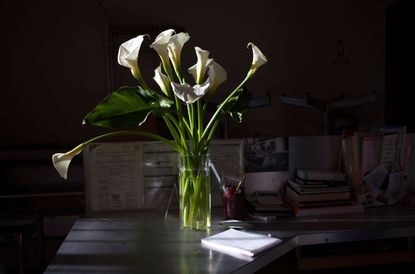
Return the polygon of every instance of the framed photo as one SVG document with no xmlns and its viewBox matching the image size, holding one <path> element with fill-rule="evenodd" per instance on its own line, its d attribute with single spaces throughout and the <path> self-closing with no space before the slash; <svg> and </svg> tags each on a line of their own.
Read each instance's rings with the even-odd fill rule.
<svg viewBox="0 0 415 274">
<path fill-rule="evenodd" d="M 330 65 L 336 67 L 346 66 L 350 65 L 350 49 L 349 42 L 347 38 L 343 36 L 337 36 L 330 39 Z"/>
<path fill-rule="evenodd" d="M 285 137 L 277 137 L 275 138 L 253 138 L 247 139 L 245 150 L 245 172 L 263 172 L 284 171 L 288 171 L 288 156 L 287 141 Z"/>
</svg>

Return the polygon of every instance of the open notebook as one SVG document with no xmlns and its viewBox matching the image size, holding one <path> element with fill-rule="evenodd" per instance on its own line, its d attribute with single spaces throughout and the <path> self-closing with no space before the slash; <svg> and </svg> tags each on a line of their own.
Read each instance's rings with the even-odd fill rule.
<svg viewBox="0 0 415 274">
<path fill-rule="evenodd" d="M 202 239 L 201 242 L 206 246 L 213 249 L 227 253 L 243 255 L 252 257 L 261 252 L 267 249 L 280 243 L 281 241 L 280 239 L 261 234 L 246 232 L 233 229 L 230 229 L 223 232 Z"/>
</svg>

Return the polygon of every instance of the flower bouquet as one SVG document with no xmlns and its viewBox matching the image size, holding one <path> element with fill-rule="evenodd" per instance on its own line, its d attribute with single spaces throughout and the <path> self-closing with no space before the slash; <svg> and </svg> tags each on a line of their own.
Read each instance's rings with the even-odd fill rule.
<svg viewBox="0 0 415 274">
<path fill-rule="evenodd" d="M 246 76 L 237 87 L 232 90 L 221 103 L 217 104 L 216 109 L 210 117 L 209 121 L 205 121 L 208 101 L 215 96 L 217 88 L 227 79 L 226 71 L 216 61 L 209 57 L 209 52 L 195 46 L 197 62 L 187 70 L 194 80 L 193 86 L 189 84 L 183 73 L 181 62 L 181 54 L 183 46 L 189 39 L 189 35 L 183 32 L 177 33 L 171 28 L 160 33 L 150 47 L 156 51 L 160 58 L 161 63 L 154 71 L 154 80 L 160 88 L 159 93 L 150 89 L 143 78 L 139 68 L 139 52 L 142 44 L 147 35 L 140 35 L 120 45 L 118 55 L 118 63 L 122 66 L 129 68 L 134 78 L 138 81 L 138 85 L 134 87 L 123 86 L 109 95 L 102 101 L 84 118 L 83 123 L 102 127 L 117 128 L 137 127 L 144 123 L 150 114 L 161 117 L 164 121 L 171 134 L 171 140 L 154 133 L 142 131 L 128 130 L 115 131 L 98 136 L 80 144 L 66 153 L 57 153 L 52 156 L 53 163 L 60 176 L 66 178 L 69 165 L 73 157 L 78 154 L 90 143 L 106 138 L 119 135 L 136 135 L 145 136 L 165 143 L 179 153 L 179 180 L 180 214 L 181 226 L 199 229 L 207 229 L 210 225 L 210 190 L 208 148 L 215 131 L 222 117 L 228 115 L 241 123 L 243 112 L 248 109 L 248 95 L 243 86 L 267 60 L 261 51 L 252 42 L 247 45 L 252 49 L 253 57 L 252 62 Z"/>
</svg>

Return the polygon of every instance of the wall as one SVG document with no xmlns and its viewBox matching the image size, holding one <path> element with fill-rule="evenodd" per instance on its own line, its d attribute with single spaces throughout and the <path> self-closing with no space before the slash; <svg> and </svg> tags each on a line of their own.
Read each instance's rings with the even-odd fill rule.
<svg viewBox="0 0 415 274">
<path fill-rule="evenodd" d="M 273 105 L 248 112 L 242 125 L 231 124 L 230 133 L 231 137 L 247 137 L 257 134 L 288 135 L 303 135 L 320 134 L 322 120 L 320 112 L 283 105 L 278 101 L 281 94 L 301 98 L 304 92 L 326 101 L 334 99 L 343 91 L 346 97 L 368 95 L 373 89 L 378 92 L 381 102 L 366 108 L 355 109 L 363 115 L 377 113 L 369 120 L 377 124 L 383 123 L 383 105 L 385 58 L 384 37 L 384 7 L 387 1 L 322 0 L 236 1 L 211 0 L 206 2 L 194 1 L 129 1 L 105 0 L 103 4 L 109 15 L 111 22 L 151 25 L 170 24 L 181 26 L 191 35 L 191 39 L 183 51 L 185 68 L 195 63 L 193 47 L 197 45 L 211 52 L 211 56 L 227 70 L 229 79 L 219 92 L 225 93 L 240 82 L 250 65 L 252 52 L 246 49 L 247 42 L 254 42 L 267 56 L 269 61 L 247 85 L 258 97 L 271 92 Z M 74 144 L 103 131 L 80 125 L 84 115 L 107 94 L 105 19 L 96 1 L 63 1 L 41 0 L 33 2 L 2 1 L 0 13 L 2 40 L 0 47 L 2 59 L 0 115 L 1 123 L 0 145 L 28 143 Z M 338 35 L 345 36 L 350 46 L 350 65 L 343 67 L 333 67 L 329 65 L 329 40 Z M 151 82 L 153 68 L 142 68 L 144 76 Z"/>
</svg>

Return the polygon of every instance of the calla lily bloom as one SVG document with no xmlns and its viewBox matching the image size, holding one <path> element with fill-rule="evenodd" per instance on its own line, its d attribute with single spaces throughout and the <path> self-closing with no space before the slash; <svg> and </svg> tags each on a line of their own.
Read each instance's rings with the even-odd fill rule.
<svg viewBox="0 0 415 274">
<path fill-rule="evenodd" d="M 268 61 L 266 57 L 255 44 L 251 43 L 248 43 L 248 47 L 251 46 L 253 53 L 253 58 L 251 67 L 248 73 L 249 73 L 252 75 L 257 69 Z"/>
<path fill-rule="evenodd" d="M 162 32 L 157 36 L 155 40 L 150 46 L 152 48 L 157 52 L 161 59 L 163 63 L 169 62 L 168 61 L 169 56 L 168 53 L 168 49 L 167 49 L 170 39 L 175 32 L 175 30 L 173 29 L 169 29 Z"/>
<path fill-rule="evenodd" d="M 188 33 L 184 33 L 182 32 L 171 36 L 168 46 L 168 51 L 169 57 L 176 71 L 180 69 L 181 63 L 181 52 L 184 45 L 189 39 L 190 37 Z"/>
<path fill-rule="evenodd" d="M 209 78 L 211 83 L 210 86 L 210 92 L 214 93 L 219 85 L 224 82 L 227 78 L 227 74 L 224 68 L 217 63 L 212 59 L 212 60 L 209 65 L 208 72 Z"/>
<path fill-rule="evenodd" d="M 118 63 L 123 66 L 131 69 L 131 71 L 134 77 L 139 80 L 141 79 L 141 75 L 140 71 L 138 67 L 138 57 L 139 51 L 145 35 L 141 35 L 136 37 L 135 37 L 120 45 L 118 53 Z"/>
<path fill-rule="evenodd" d="M 154 70 L 154 76 L 153 78 L 163 92 L 164 93 L 167 95 L 169 95 L 170 83 L 168 77 L 164 74 L 162 73 L 161 66 L 158 66 L 157 69 Z"/>
<path fill-rule="evenodd" d="M 193 103 L 202 97 L 206 94 L 210 85 L 210 79 L 207 79 L 203 85 L 196 85 L 192 87 L 188 84 L 180 84 L 174 83 L 172 82 L 171 84 L 173 91 L 176 95 L 179 98 L 187 104 L 192 103 Z"/>
<path fill-rule="evenodd" d="M 199 84 L 202 82 L 205 75 L 205 73 L 212 59 L 208 58 L 210 53 L 209 52 L 198 47 L 195 47 L 195 49 L 197 57 L 197 63 L 188 69 L 188 71 L 194 78 L 196 83 Z"/>
<path fill-rule="evenodd" d="M 83 150 L 83 145 L 81 144 L 76 147 L 68 152 L 64 153 L 57 153 L 52 155 L 52 161 L 55 168 L 59 174 L 62 178 L 67 179 L 67 174 L 69 166 L 70 163 L 73 158 Z"/>
</svg>

